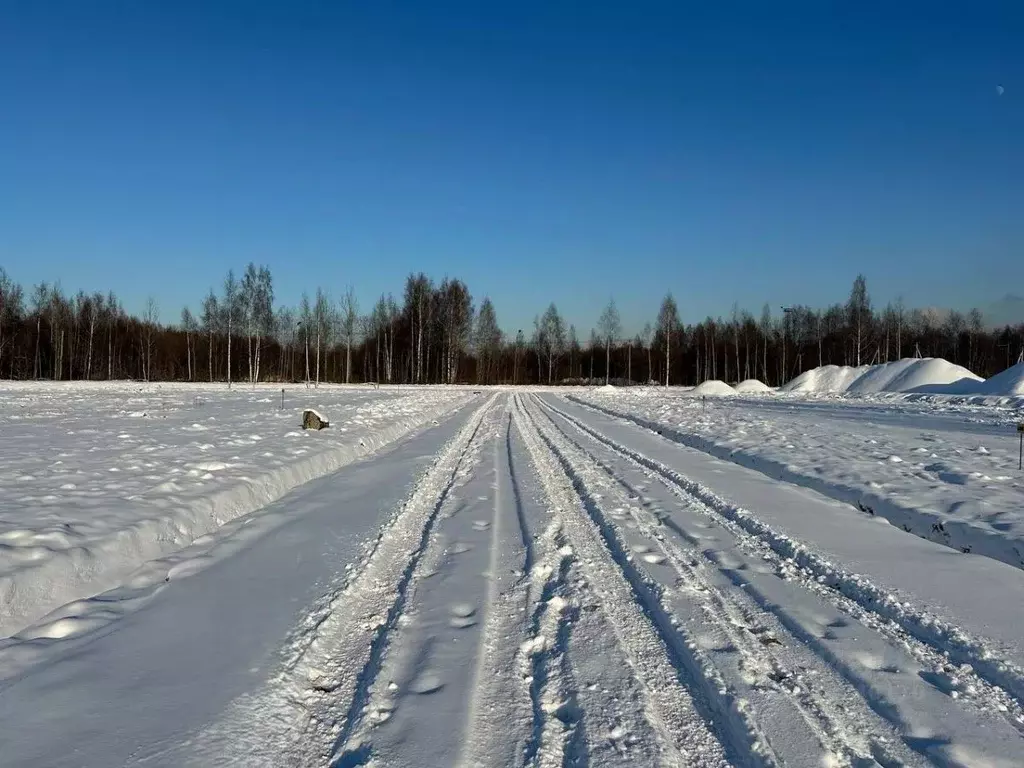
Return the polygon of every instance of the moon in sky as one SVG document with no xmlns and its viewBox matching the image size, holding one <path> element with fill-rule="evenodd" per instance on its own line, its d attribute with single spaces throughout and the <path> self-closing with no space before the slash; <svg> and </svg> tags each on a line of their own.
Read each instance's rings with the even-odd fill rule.
<svg viewBox="0 0 1024 768">
<path fill-rule="evenodd" d="M 997 85 L 996 88 L 996 92 L 998 96 L 1002 96 L 1003 95 L 1005 90 L 1003 86 L 1001 85 Z"/>
</svg>

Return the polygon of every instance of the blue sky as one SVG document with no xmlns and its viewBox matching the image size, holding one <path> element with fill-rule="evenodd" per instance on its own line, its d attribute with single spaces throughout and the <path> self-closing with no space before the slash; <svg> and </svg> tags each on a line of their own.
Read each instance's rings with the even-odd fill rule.
<svg viewBox="0 0 1024 768">
<path fill-rule="evenodd" d="M 272 267 L 279 300 L 291 303 L 320 283 L 337 297 L 351 283 L 365 306 L 384 290 L 399 293 L 407 272 L 464 278 L 477 299 L 489 293 L 507 330 L 526 326 L 552 299 L 583 331 L 613 294 L 631 330 L 653 315 L 665 290 L 674 291 L 686 321 L 728 313 L 734 301 L 757 312 L 764 302 L 822 305 L 845 298 L 855 273 L 863 271 L 876 304 L 902 294 L 911 305 L 987 306 L 1009 293 L 1024 294 L 1024 11 L 1020 3 L 877 3 L 325 2 L 0 2 L 0 265 L 23 284 L 59 279 L 66 290 L 114 288 L 132 310 L 154 294 L 168 320 L 249 260 Z"/>
</svg>

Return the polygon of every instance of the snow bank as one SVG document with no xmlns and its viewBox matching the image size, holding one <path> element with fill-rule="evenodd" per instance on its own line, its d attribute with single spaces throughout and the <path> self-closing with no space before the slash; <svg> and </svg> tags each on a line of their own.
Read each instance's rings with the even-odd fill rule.
<svg viewBox="0 0 1024 768">
<path fill-rule="evenodd" d="M 975 387 L 978 394 L 1002 396 L 1024 396 L 1024 362 L 1015 365 Z"/>
<path fill-rule="evenodd" d="M 693 395 L 704 396 L 727 396 L 736 394 L 736 390 L 726 383 L 720 380 L 708 380 L 695 387 L 692 391 Z"/>
<path fill-rule="evenodd" d="M 755 379 L 748 379 L 741 382 L 735 386 L 735 391 L 739 393 L 746 394 L 764 393 L 771 392 L 771 388 L 759 380 Z"/>
<path fill-rule="evenodd" d="M 891 393 L 964 394 L 976 391 L 983 380 L 967 369 L 940 358 L 906 358 L 898 361 L 870 366 L 853 367 L 828 365 L 805 372 L 782 388 L 785 392 L 816 393 L 842 393 L 856 395 Z"/>
<path fill-rule="evenodd" d="M 0 594 L 0 637 L 16 633 L 53 609 L 120 585 L 143 563 L 178 550 L 283 496 L 288 491 L 360 458 L 461 406 L 473 396 L 466 390 L 358 390 L 336 387 L 287 389 L 283 410 L 279 386 L 228 390 L 222 386 L 161 387 L 122 383 L 101 387 L 71 383 L 37 383 L 33 385 L 0 386 Z M 300 412 L 313 406 L 335 415 L 330 432 L 311 435 L 300 428 Z"/>
</svg>

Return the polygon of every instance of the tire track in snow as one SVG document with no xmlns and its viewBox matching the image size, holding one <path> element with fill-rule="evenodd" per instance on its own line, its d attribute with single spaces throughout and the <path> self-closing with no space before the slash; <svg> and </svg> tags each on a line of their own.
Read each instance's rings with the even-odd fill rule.
<svg viewBox="0 0 1024 768">
<path fill-rule="evenodd" d="M 575 689 L 567 661 L 567 637 L 574 607 L 565 591 L 573 555 L 572 548 L 567 545 L 560 522 L 556 520 L 551 522 L 536 544 L 542 556 L 530 575 L 531 607 L 529 625 L 529 638 L 521 644 L 516 655 L 516 665 L 520 678 L 528 688 L 533 718 L 533 728 L 524 750 L 523 765 L 554 768 L 565 763 L 573 736 L 579 725 L 575 710 L 574 693 Z"/>
<path fill-rule="evenodd" d="M 875 493 L 869 488 L 861 488 L 795 468 L 780 459 L 752 454 L 744 450 L 736 451 L 715 441 L 639 415 L 592 402 L 570 395 L 567 399 L 575 404 L 633 424 L 656 433 L 676 443 L 757 472 L 779 482 L 810 490 L 884 520 L 904 532 L 957 551 L 990 558 L 1024 570 L 1024 553 L 1019 539 L 1009 539 L 1001 532 L 990 530 L 976 523 L 958 520 L 955 514 L 939 514 L 913 504 L 906 504 L 889 495 Z"/>
<path fill-rule="evenodd" d="M 886 765 L 902 765 L 915 760 L 906 749 L 891 746 L 899 735 L 864 705 L 854 714 L 846 706 L 841 716 L 832 705 L 817 675 L 827 675 L 829 670 L 781 626 L 742 591 L 718 589 L 704 566 L 705 553 L 680 542 L 675 530 L 637 502 L 644 494 L 564 430 L 551 416 L 560 412 L 544 403 L 540 403 L 557 435 L 558 448 L 571 464 L 597 506 L 607 510 L 606 498 L 610 495 L 615 508 L 602 514 L 609 518 L 628 519 L 624 528 L 620 522 L 611 523 L 624 549 L 630 548 L 651 565 L 639 566 L 651 580 L 665 589 L 663 601 L 673 620 L 693 627 L 705 646 L 713 645 L 738 652 L 740 659 L 734 668 L 733 653 L 715 655 L 727 664 L 722 673 L 739 677 L 734 684 L 748 686 L 755 695 L 767 690 L 780 694 L 768 701 L 773 719 L 781 718 L 790 707 L 824 751 L 822 758 L 828 765 L 857 765 L 862 761 L 877 760 Z M 788 745 L 800 742 L 799 723 L 791 723 L 783 733 Z M 659 568 L 666 564 L 675 572 L 677 584 Z M 858 697 L 852 687 L 847 694 L 836 697 L 844 701 Z M 589 434 L 569 420 L 565 420 L 585 435 Z M 786 661 L 776 649 L 786 648 Z M 640 536 L 630 535 L 629 529 L 633 527 Z M 651 552 L 645 541 L 659 552 Z M 837 678 L 838 685 L 849 687 Z M 602 490 L 611 487 L 608 496 Z"/>
<path fill-rule="evenodd" d="M 488 623 L 473 687 L 473 714 L 459 765 L 469 768 L 504 765 L 587 768 L 615 764 L 658 766 L 658 740 L 633 703 L 641 693 L 600 609 L 600 600 L 580 574 L 576 554 L 565 536 L 561 522 L 552 515 L 510 411 L 498 465 L 497 504 L 514 501 L 515 513 L 506 508 L 502 520 L 513 523 L 501 531 L 506 558 L 510 550 L 530 565 L 515 583 L 497 596 Z M 520 734 L 510 733 L 522 723 Z M 517 548 L 516 536 L 524 544 Z M 525 710 L 525 721 L 518 715 Z"/>
<path fill-rule="evenodd" d="M 728 764 L 723 746 L 708 728 L 697 707 L 708 710 L 708 702 L 700 699 L 696 703 L 680 682 L 680 671 L 672 661 L 680 657 L 680 644 L 665 635 L 672 629 L 651 618 L 650 598 L 631 576 L 627 563 L 617 562 L 613 552 L 608 551 L 595 524 L 590 518 L 584 501 L 578 494 L 568 473 L 545 440 L 521 399 L 517 395 L 515 419 L 544 487 L 596 593 L 624 654 L 645 694 L 642 704 L 646 718 L 653 728 L 664 750 L 665 765 L 723 766 Z M 758 750 L 751 743 L 746 728 L 738 740 L 731 723 L 726 729 L 728 748 L 739 753 L 745 762 L 774 763 L 771 759 L 753 758 Z M 710 695 L 719 698 L 720 682 L 710 680 L 705 675 L 714 673 L 708 666 L 689 658 L 687 677 L 700 677 L 702 699 Z M 728 706 L 717 712 L 731 722 L 736 714 Z"/>
<path fill-rule="evenodd" d="M 533 561 L 533 549 L 513 460 L 511 412 L 506 409 L 504 416 L 504 439 L 496 439 L 493 444 L 494 486 L 494 515 L 490 545 L 488 598 L 473 685 L 473 696 L 459 766 L 470 768 L 495 763 L 495 755 L 523 753 L 528 737 L 522 734 L 510 734 L 509 722 L 532 718 L 532 706 L 528 693 L 517 678 L 515 670 L 508 670 L 508 660 L 516 653 L 517 641 L 525 632 L 526 622 L 524 618 L 529 598 L 528 578 Z M 507 570 L 519 573 L 514 583 L 502 589 L 498 574 Z M 514 517 L 516 532 L 506 531 L 506 519 Z M 518 568 L 508 561 L 517 556 L 522 557 Z M 514 506 L 514 515 L 509 515 L 508 504 Z M 520 546 L 512 544 L 513 537 Z"/>
<path fill-rule="evenodd" d="M 491 572 L 496 572 L 506 554 L 501 546 L 522 553 L 518 580 L 502 593 L 495 578 L 491 580 L 488 614 L 474 682 L 473 705 L 460 765 L 469 768 L 498 764 L 510 754 L 520 755 L 516 765 L 563 765 L 571 734 L 549 723 L 549 713 L 570 700 L 572 689 L 564 652 L 572 606 L 562 594 L 572 555 L 557 524 L 550 524 L 535 539 L 531 534 L 513 446 L 512 411 L 505 413 L 504 439 L 494 444 L 494 461 L 497 479 L 495 490 L 495 523 L 491 544 Z M 515 716 L 524 710 L 527 716 L 524 731 L 509 739 L 510 704 Z M 514 520 L 515 534 L 503 530 L 501 519 Z M 514 535 L 521 547 L 509 547 Z M 515 514 L 510 514 L 507 505 L 512 505 Z"/>
<path fill-rule="evenodd" d="M 793 538 L 777 532 L 759 520 L 749 511 L 731 504 L 709 489 L 666 466 L 613 440 L 570 414 L 545 402 L 544 407 L 564 419 L 582 432 L 639 467 L 649 471 L 684 501 L 695 502 L 705 513 L 772 562 L 780 576 L 798 581 L 804 587 L 876 633 L 896 647 L 901 647 L 926 668 L 937 685 L 948 689 L 952 699 L 962 706 L 968 704 L 981 711 L 996 712 L 1024 734 L 1024 670 L 999 657 L 983 642 L 956 625 L 941 620 L 859 575 L 849 573 Z"/>
<path fill-rule="evenodd" d="M 392 631 L 401 617 L 417 568 L 426 550 L 434 523 L 486 418 L 498 398 L 494 395 L 474 413 L 457 438 L 444 449 L 388 529 L 383 533 L 364 567 L 331 603 L 329 614 L 317 625 L 313 639 L 294 670 L 298 687 L 296 698 L 308 721 L 298 757 L 298 765 L 331 763 L 337 765 L 359 765 L 369 755 L 359 751 L 349 755 L 331 756 L 353 736 L 362 721 L 370 687 L 376 679 Z"/>
<path fill-rule="evenodd" d="M 486 416 L 455 471 L 453 481 L 444 496 L 405 599 L 405 607 L 381 655 L 374 681 L 368 688 L 360 725 L 343 741 L 339 738 L 331 765 L 362 764 L 372 757 L 396 766 L 449 761 L 452 745 L 470 721 L 474 695 L 451 697 L 452 690 L 470 692 L 474 690 L 466 672 L 466 656 L 479 658 L 483 639 L 478 629 L 481 615 L 490 620 L 494 614 L 489 587 L 507 578 L 499 572 L 495 538 L 501 530 L 499 496 L 490 493 L 497 480 L 484 470 L 489 447 L 493 449 L 499 435 L 500 414 L 496 408 Z M 515 716 L 514 702 L 507 702 L 509 718 Z M 415 744 L 415 755 L 407 754 Z"/>
<path fill-rule="evenodd" d="M 494 446 L 497 479 L 495 503 L 496 520 L 491 553 L 492 573 L 511 548 L 521 555 L 519 578 L 502 593 L 494 580 L 473 689 L 473 706 L 460 765 L 467 767 L 507 764 L 509 755 L 518 755 L 515 765 L 549 768 L 587 764 L 588 747 L 582 713 L 577 700 L 578 687 L 570 661 L 572 629 L 580 604 L 571 577 L 574 555 L 557 520 L 543 524 L 536 514 L 544 508 L 534 502 L 529 509 L 520 486 L 522 472 L 516 467 L 521 446 L 514 450 L 512 410 L 506 413 L 504 440 Z M 510 722 L 517 723 L 520 710 L 527 714 L 521 733 L 510 739 Z M 501 519 L 516 522 L 507 533 L 501 526 Z M 534 537 L 530 531 L 544 525 L 543 530 Z M 506 499 L 515 511 L 507 510 Z M 512 545 L 515 537 L 522 546 Z"/>
</svg>

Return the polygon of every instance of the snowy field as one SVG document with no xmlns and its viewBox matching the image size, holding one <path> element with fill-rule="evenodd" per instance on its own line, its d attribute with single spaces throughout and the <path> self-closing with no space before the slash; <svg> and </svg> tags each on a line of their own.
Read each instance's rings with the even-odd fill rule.
<svg viewBox="0 0 1024 768">
<path fill-rule="evenodd" d="M 966 552 L 985 555 L 1024 569 L 1024 473 L 1018 470 L 1019 442 L 1016 425 L 1024 420 L 1024 407 L 1002 404 L 967 404 L 933 396 L 928 403 L 908 399 L 907 395 L 888 394 L 877 398 L 806 398 L 790 395 L 711 397 L 702 399 L 686 392 L 639 388 L 617 392 L 598 390 L 573 397 L 714 456 L 755 469 L 777 479 L 803 486 L 857 507 L 910 532 Z"/>
<path fill-rule="evenodd" d="M 217 531 L 225 523 L 260 508 L 295 487 L 334 470 L 463 404 L 466 392 L 288 387 L 282 409 L 280 387 L 248 387 L 103 384 L 0 384 L 0 626 L 3 636 L 13 635 L 54 608 L 121 583 L 128 574 L 147 561 L 179 549 Z M 331 414 L 332 430 L 314 436 L 301 430 L 301 410 L 315 406 Z M 43 637 L 78 631 L 76 624 L 63 619 L 52 627 L 36 627 L 33 631 Z"/>
<path fill-rule="evenodd" d="M 1024 485 L 1017 469 L 1016 398 L 966 399 L 924 391 L 909 393 L 772 392 L 749 382 L 743 394 L 711 385 L 700 391 L 651 389 L 287 388 L 284 410 L 272 387 L 0 385 L 0 764 L 6 766 L 920 766 L 1019 767 L 1024 749 Z M 316 434 L 297 429 L 303 407 L 322 410 L 332 427 Z"/>
</svg>

